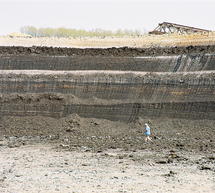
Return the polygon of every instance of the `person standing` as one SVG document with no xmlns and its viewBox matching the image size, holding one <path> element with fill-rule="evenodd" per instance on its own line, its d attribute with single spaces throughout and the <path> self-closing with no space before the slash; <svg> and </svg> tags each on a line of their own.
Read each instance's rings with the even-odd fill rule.
<svg viewBox="0 0 215 193">
<path fill-rule="evenodd" d="M 151 133 L 151 129 L 147 123 L 145 123 L 145 136 L 146 134 L 145 142 L 153 140 L 150 138 Z"/>
</svg>

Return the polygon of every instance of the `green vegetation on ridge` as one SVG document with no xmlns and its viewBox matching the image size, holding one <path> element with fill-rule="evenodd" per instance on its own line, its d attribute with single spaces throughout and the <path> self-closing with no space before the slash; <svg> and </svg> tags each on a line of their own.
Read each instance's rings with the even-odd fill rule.
<svg viewBox="0 0 215 193">
<path fill-rule="evenodd" d="M 144 34 L 137 30 L 119 30 L 115 31 L 98 29 L 92 30 L 83 30 L 79 29 L 61 28 L 38 28 L 31 26 L 25 26 L 20 29 L 21 32 L 32 36 L 33 37 L 114 37 L 133 36 L 139 36 Z"/>
</svg>

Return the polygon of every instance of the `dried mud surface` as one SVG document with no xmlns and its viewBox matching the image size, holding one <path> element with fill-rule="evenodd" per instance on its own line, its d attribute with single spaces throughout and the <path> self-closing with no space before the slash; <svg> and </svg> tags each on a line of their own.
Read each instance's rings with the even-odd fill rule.
<svg viewBox="0 0 215 193">
<path fill-rule="evenodd" d="M 211 46 L 197 46 L 175 47 L 166 47 L 160 48 L 162 47 L 142 48 L 138 48 L 124 47 L 118 48 L 112 47 L 114 48 L 83 48 L 85 49 L 79 48 L 71 48 L 49 47 L 39 47 L 35 46 L 31 47 L 7 46 L 1 46 L 0 49 L 0 55 L 53 55 L 72 56 L 76 55 L 85 56 L 137 56 L 145 56 L 168 55 L 183 54 L 196 53 L 200 54 L 209 53 L 214 53 L 215 51 L 215 46 L 213 45 Z"/>
<path fill-rule="evenodd" d="M 90 193 L 94 192 L 99 193 L 141 193 L 145 192 L 152 193 L 156 192 L 163 193 L 171 192 L 190 193 L 196 192 L 201 193 L 205 192 L 209 193 L 213 193 L 215 186 L 214 169 L 215 159 L 214 155 L 210 155 L 206 156 L 201 154 L 186 153 L 182 152 L 164 151 L 159 153 L 151 151 L 124 151 L 120 149 L 112 149 L 107 151 L 95 153 L 89 152 L 84 147 L 79 151 L 60 151 L 47 144 L 35 144 L 12 148 L 5 146 L 0 146 L 0 163 L 0 193 L 30 193 L 34 192 L 47 193 Z M 173 162 L 166 162 L 167 157 L 173 157 Z"/>
</svg>

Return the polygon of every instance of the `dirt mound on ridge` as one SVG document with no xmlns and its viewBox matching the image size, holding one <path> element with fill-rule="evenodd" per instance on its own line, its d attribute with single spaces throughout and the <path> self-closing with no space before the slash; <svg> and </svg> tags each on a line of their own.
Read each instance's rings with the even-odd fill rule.
<svg viewBox="0 0 215 193">
<path fill-rule="evenodd" d="M 118 48 L 112 47 L 114 48 L 83 48 L 85 49 L 79 48 L 71 48 L 49 47 L 35 47 L 37 46 L 29 47 L 19 47 L 1 46 L 0 49 L 0 55 L 33 55 L 37 54 L 42 55 L 53 55 L 72 56 L 76 55 L 87 56 L 138 56 L 148 56 L 165 55 L 186 54 L 197 53 L 202 54 L 207 53 L 211 53 L 215 52 L 215 46 L 197 46 L 175 47 L 164 47 L 138 48 L 124 47 Z"/>
</svg>

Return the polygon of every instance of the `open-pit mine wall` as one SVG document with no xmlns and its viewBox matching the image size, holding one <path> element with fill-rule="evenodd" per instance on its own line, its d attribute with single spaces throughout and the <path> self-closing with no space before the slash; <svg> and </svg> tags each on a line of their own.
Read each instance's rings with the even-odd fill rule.
<svg viewBox="0 0 215 193">
<path fill-rule="evenodd" d="M 196 71 L 215 70 L 215 54 L 186 54 L 188 55 L 181 54 L 183 55 L 159 56 L 139 56 L 135 57 L 129 56 L 90 56 L 44 56 L 36 55 L 28 56 L 24 55 L 18 56 L 2 56 L 0 60 L 0 69 L 5 70 L 55 70 L 62 71 L 85 70 L 101 70 L 124 71 L 132 71 L 155 72 L 181 72 Z"/>
<path fill-rule="evenodd" d="M 215 119 L 215 73 L 214 69 L 215 63 L 215 53 L 213 48 L 193 48 L 188 51 L 184 48 L 180 48 L 177 55 L 175 49 L 160 54 L 161 51 L 154 52 L 151 57 L 149 50 L 133 51 L 128 52 L 127 49 L 123 52 L 120 47 L 117 56 L 115 48 L 113 55 L 112 50 L 103 49 L 89 50 L 76 53 L 76 50 L 64 52 L 56 48 L 56 53 L 53 47 L 52 53 L 47 54 L 35 52 L 35 48 L 29 48 L 31 51 L 22 50 L 17 53 L 17 47 L 12 48 L 3 48 L 3 52 L 0 51 L 0 112 L 1 116 L 11 115 L 14 116 L 38 115 L 42 116 L 61 117 L 74 113 L 84 117 L 89 117 L 102 118 L 112 120 L 119 120 L 128 122 L 133 121 L 139 117 L 147 118 L 154 117 L 184 118 L 193 119 Z M 133 56 L 128 53 L 132 52 Z"/>
</svg>

